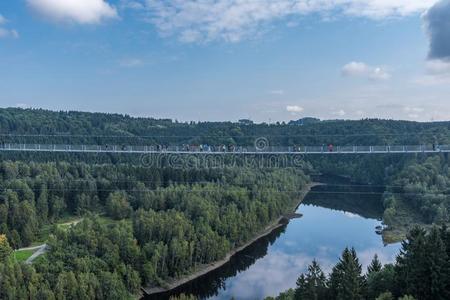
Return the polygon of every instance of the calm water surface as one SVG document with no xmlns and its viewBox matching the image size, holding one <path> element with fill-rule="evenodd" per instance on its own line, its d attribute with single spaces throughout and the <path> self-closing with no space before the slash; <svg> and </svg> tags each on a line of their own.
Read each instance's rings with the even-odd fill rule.
<svg viewBox="0 0 450 300">
<path fill-rule="evenodd" d="M 399 244 L 384 246 L 380 235 L 375 234 L 375 227 L 381 224 L 380 220 L 383 209 L 380 204 L 381 190 L 362 186 L 344 186 L 342 180 L 338 181 L 327 179 L 331 186 L 319 186 L 314 188 L 296 212 L 303 214 L 302 218 L 292 220 L 286 225 L 251 246 L 236 256 L 225 266 L 186 285 L 169 294 L 159 295 L 148 299 L 164 299 L 172 294 L 187 293 L 196 295 L 202 299 L 229 299 L 233 296 L 237 299 L 262 299 L 267 296 L 274 296 L 287 289 L 294 287 L 296 280 L 300 273 L 304 272 L 313 259 L 317 259 L 327 273 L 336 262 L 345 247 L 354 247 L 365 270 L 376 252 L 383 262 L 392 262 L 397 254 L 400 246 Z"/>
</svg>

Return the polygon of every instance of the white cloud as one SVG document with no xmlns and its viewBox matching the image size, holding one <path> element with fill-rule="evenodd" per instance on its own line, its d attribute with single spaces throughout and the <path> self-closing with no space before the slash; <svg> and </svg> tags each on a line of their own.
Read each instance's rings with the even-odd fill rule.
<svg viewBox="0 0 450 300">
<path fill-rule="evenodd" d="M 7 20 L 4 16 L 3 18 L 3 15 L 0 14 L 0 25 L 3 24 L 7 22 Z"/>
<path fill-rule="evenodd" d="M 27 0 L 28 5 L 36 12 L 40 15 L 53 21 L 60 22 L 73 22 L 81 24 L 95 24 L 107 19 L 117 18 L 118 16 L 115 8 L 103 0 Z"/>
<path fill-rule="evenodd" d="M 428 73 L 433 74 L 450 74 L 450 61 L 448 61 L 436 59 L 437 60 L 431 60 L 427 61 L 426 66 Z"/>
<path fill-rule="evenodd" d="M 423 112 L 424 112 L 424 108 L 420 107 L 414 107 L 406 106 L 405 105 L 404 110 L 409 118 L 414 119 L 418 119 Z"/>
<path fill-rule="evenodd" d="M 145 17 L 150 23 L 154 24 L 163 36 L 176 36 L 184 42 L 205 42 L 217 40 L 235 42 L 255 36 L 267 23 L 285 18 L 287 26 L 296 21 L 291 18 L 300 18 L 306 15 L 316 13 L 321 14 L 325 19 L 332 13 L 336 16 L 348 15 L 376 19 L 405 16 L 422 13 L 435 4 L 438 0 L 317 0 L 257 0 L 205 0 L 201 1 L 193 0 L 122 0 L 125 6 L 144 11 Z"/>
<path fill-rule="evenodd" d="M 365 63 L 359 62 L 351 62 L 347 64 L 342 68 L 342 74 L 346 76 L 356 76 L 365 75 L 368 71 L 369 68 L 368 67 Z"/>
<path fill-rule="evenodd" d="M 280 89 L 278 90 L 271 90 L 269 93 L 273 95 L 284 95 L 285 93 L 285 91 Z"/>
<path fill-rule="evenodd" d="M 413 107 L 407 106 L 403 108 L 405 109 L 404 110 L 409 113 L 413 112 L 414 113 L 420 113 L 424 111 L 424 108 L 420 107 Z"/>
<path fill-rule="evenodd" d="M 375 80 L 386 80 L 391 78 L 391 76 L 388 72 L 384 67 L 375 67 L 369 74 L 369 78 Z"/>
<path fill-rule="evenodd" d="M 293 113 L 291 114 L 296 114 L 300 113 L 304 111 L 304 108 L 300 106 L 296 105 L 289 105 L 287 106 L 286 107 L 286 111 Z"/>
<path fill-rule="evenodd" d="M 0 38 L 18 38 L 19 36 L 18 32 L 14 29 L 9 29 L 2 27 L 0 27 Z M 0 25 L 3 25 L 7 23 L 8 21 L 4 16 L 0 14 Z"/>
<path fill-rule="evenodd" d="M 433 59 L 435 60 L 430 60 L 426 62 L 426 66 L 425 67 L 426 71 L 425 75 L 422 76 L 413 81 L 418 84 L 427 86 L 440 85 L 446 85 L 450 84 L 450 61 L 437 59 Z"/>
<path fill-rule="evenodd" d="M 135 58 L 131 58 L 127 59 L 124 59 L 119 62 L 119 65 L 123 67 L 127 67 L 129 68 L 142 66 L 143 65 L 143 61 L 139 59 Z"/>
<path fill-rule="evenodd" d="M 19 33 L 15 30 L 13 29 L 11 30 L 3 28 L 0 27 L 0 38 L 19 38 Z"/>
<path fill-rule="evenodd" d="M 346 114 L 346 112 L 342 109 L 339 110 L 334 112 L 333 111 L 333 115 L 335 115 L 341 117 L 345 116 Z"/>
<path fill-rule="evenodd" d="M 371 80 L 388 80 L 391 76 L 385 67 L 379 66 L 370 66 L 362 62 L 356 62 L 354 61 L 347 64 L 343 67 L 341 71 L 343 76 L 347 76 L 362 77 L 367 78 Z"/>
</svg>

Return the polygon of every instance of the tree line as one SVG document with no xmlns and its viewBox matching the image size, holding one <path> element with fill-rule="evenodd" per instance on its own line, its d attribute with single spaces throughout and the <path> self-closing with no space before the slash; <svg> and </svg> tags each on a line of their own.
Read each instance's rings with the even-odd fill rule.
<svg viewBox="0 0 450 300">
<path fill-rule="evenodd" d="M 227 145 L 231 144 L 245 146 L 253 145 L 256 138 L 265 136 L 273 146 L 315 145 L 331 144 L 338 145 L 346 145 L 429 144 L 433 143 L 446 144 L 450 143 L 450 122 L 438 122 L 420 123 L 416 122 L 372 119 L 353 121 L 335 120 L 306 123 L 302 126 L 283 123 L 266 124 L 227 122 L 180 122 L 168 119 L 138 118 L 120 114 L 90 113 L 71 111 L 53 111 L 37 109 L 2 108 L 0 112 L 0 143 L 82 144 L 92 144 L 139 145 L 152 144 L 171 145 L 192 144 Z"/>
</svg>

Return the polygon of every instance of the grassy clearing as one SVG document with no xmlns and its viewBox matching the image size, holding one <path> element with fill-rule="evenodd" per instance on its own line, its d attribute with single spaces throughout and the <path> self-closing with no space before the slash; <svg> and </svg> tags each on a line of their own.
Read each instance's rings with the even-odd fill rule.
<svg viewBox="0 0 450 300">
<path fill-rule="evenodd" d="M 16 260 L 16 261 L 20 262 L 24 262 L 30 257 L 31 257 L 36 250 L 19 250 L 21 251 L 16 251 L 14 252 L 14 256 Z"/>
</svg>

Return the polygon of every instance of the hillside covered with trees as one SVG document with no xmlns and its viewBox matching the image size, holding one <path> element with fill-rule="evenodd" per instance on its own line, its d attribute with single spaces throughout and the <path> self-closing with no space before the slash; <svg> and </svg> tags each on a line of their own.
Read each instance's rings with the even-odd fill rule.
<svg viewBox="0 0 450 300">
<path fill-rule="evenodd" d="M 424 155 L 426 154 L 316 157 L 302 157 L 302 162 L 293 168 L 247 164 L 240 157 L 231 163 L 225 159 L 220 167 L 209 167 L 200 164 L 173 166 L 173 162 L 161 165 L 146 164 L 139 156 L 112 154 L 15 153 L 0 152 L 0 299 L 126 299 L 138 294 L 141 286 L 155 287 L 192 273 L 210 263 L 221 259 L 233 249 L 244 244 L 295 206 L 302 190 L 310 182 L 310 173 L 325 173 L 348 176 L 357 182 L 387 186 L 383 197 L 384 219 L 393 240 L 398 240 L 415 222 L 430 230 L 432 223 L 444 224 L 450 221 L 450 174 L 447 155 Z M 385 120 L 329 121 L 283 124 L 262 124 L 223 122 L 181 122 L 110 114 L 71 112 L 53 112 L 44 110 L 0 109 L 0 144 L 12 143 L 145 145 L 218 144 L 249 146 L 259 137 L 265 137 L 271 145 L 289 146 L 334 144 L 345 145 L 450 144 L 450 122 L 430 123 Z M 15 249 L 46 242 L 49 251 L 30 265 L 17 262 L 11 252 Z M 388 289 L 393 295 L 416 295 L 407 288 L 400 291 Z M 65 221 L 75 219 L 82 222 L 75 226 L 61 226 Z M 356 260 L 356 255 L 349 249 L 343 259 Z M 331 279 L 324 278 L 327 288 L 331 289 Z M 360 275 L 364 290 L 368 281 Z M 319 266 L 313 264 L 314 274 Z"/>
<path fill-rule="evenodd" d="M 8 255 L 2 255 L 0 274 L 0 299 L 126 299 L 138 294 L 141 286 L 158 286 L 169 280 L 183 276 L 209 263 L 221 259 L 230 251 L 246 242 L 281 216 L 294 208 L 301 192 L 310 179 L 299 170 L 256 170 L 240 168 L 192 170 L 154 169 L 128 164 L 121 165 L 105 164 L 100 165 L 77 163 L 30 163 L 3 161 L 0 167 L 2 193 L 0 197 L 1 242 L 6 250 L 27 246 L 42 237 L 43 228 L 47 228 L 49 252 L 30 266 L 17 263 Z M 68 229 L 63 229 L 55 225 L 62 218 L 69 215 L 83 217 L 82 223 Z"/>
</svg>

